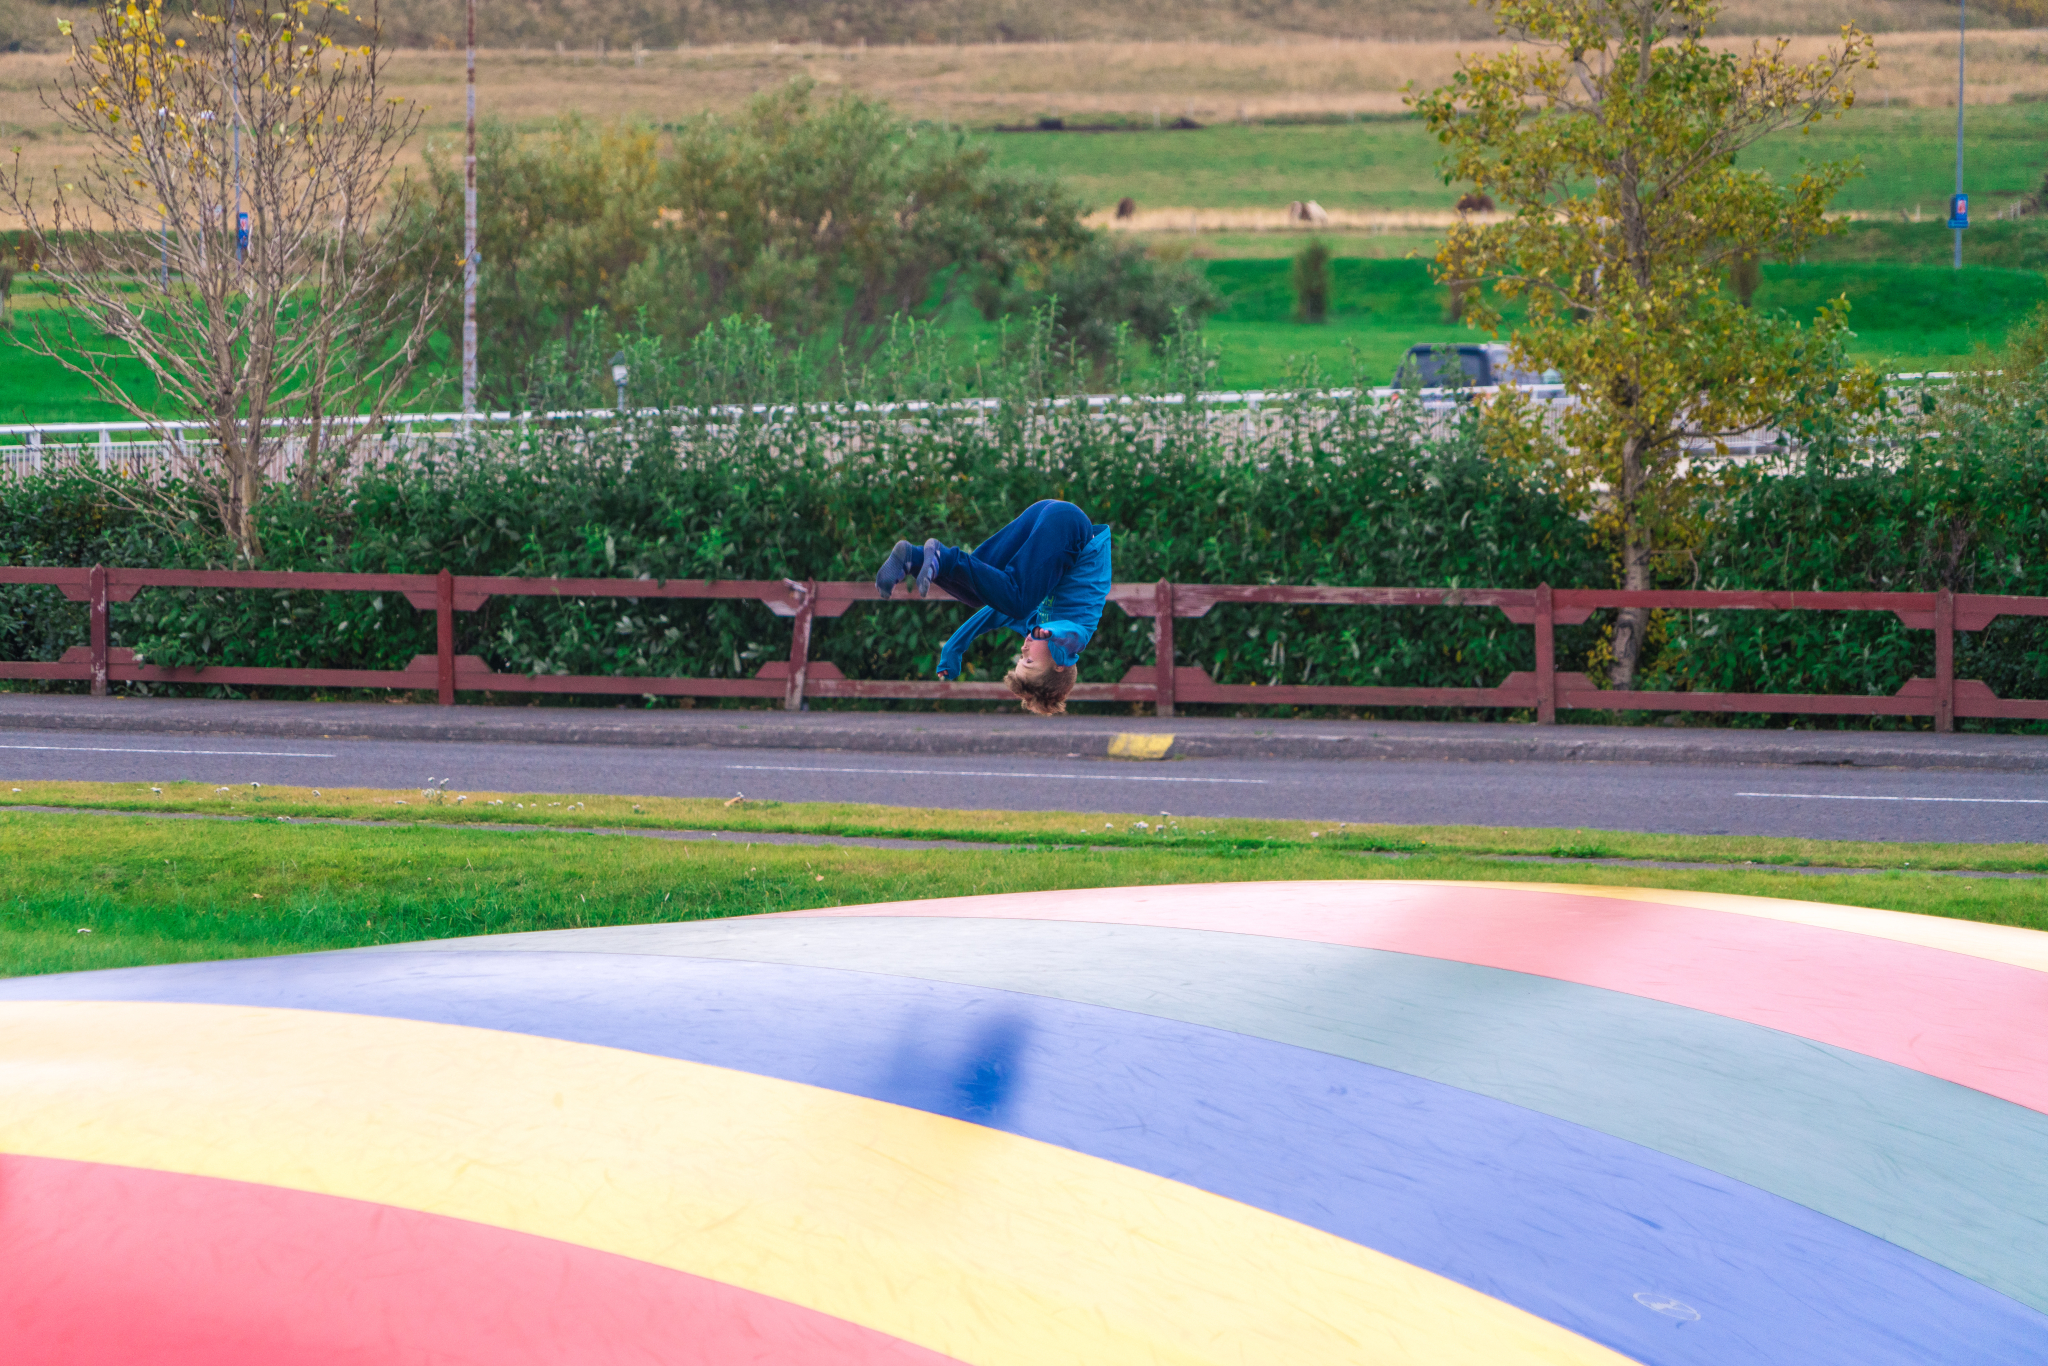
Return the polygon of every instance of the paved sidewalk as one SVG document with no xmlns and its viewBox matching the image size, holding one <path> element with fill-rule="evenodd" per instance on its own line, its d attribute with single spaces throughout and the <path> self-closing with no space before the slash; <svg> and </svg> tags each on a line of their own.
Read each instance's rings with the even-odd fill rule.
<svg viewBox="0 0 2048 1366">
<path fill-rule="evenodd" d="M 1165 757 L 1508 762 L 1597 762 L 1733 765 L 1803 765 L 2048 772 L 2048 736 L 1834 732 L 1666 727 L 1538 726 L 1529 724 L 1076 716 L 1043 719 L 1026 715 L 743 710 L 666 710 L 215 701 L 0 694 L 0 731 L 92 732 L 669 747 L 756 748 L 948 755 L 1104 756 L 1123 735 L 1171 735 Z"/>
</svg>

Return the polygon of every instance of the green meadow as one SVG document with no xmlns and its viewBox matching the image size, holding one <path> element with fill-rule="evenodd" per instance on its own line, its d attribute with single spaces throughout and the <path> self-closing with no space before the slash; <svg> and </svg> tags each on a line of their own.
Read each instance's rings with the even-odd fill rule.
<svg viewBox="0 0 2048 1366">
<path fill-rule="evenodd" d="M 1210 260 L 1201 265 L 1222 302 L 1204 330 L 1222 357 L 1214 383 L 1229 389 L 1280 388 L 1311 374 L 1326 382 L 1389 382 L 1404 351 L 1412 344 L 1480 340 L 1481 334 L 1446 318 L 1447 295 L 1431 278 L 1427 260 L 1339 256 L 1332 265 L 1331 316 L 1321 326 L 1295 322 L 1290 259 L 1275 255 Z M 1947 368 L 2002 340 L 2009 327 L 2048 300 L 2048 275 L 2022 268 L 1901 263 L 1854 258 L 1767 265 L 1754 304 L 1809 317 L 1825 300 L 1845 296 L 1851 304 L 1852 354 L 1894 372 Z M 93 397 L 84 380 L 11 340 L 0 340 L 0 422 L 85 421 L 121 416 Z M 971 313 L 958 324 L 965 333 L 989 333 Z M 43 314 L 42 321 L 77 326 L 77 320 Z M 1998 229 L 2028 229 L 2030 224 L 2003 224 Z"/>
<path fill-rule="evenodd" d="M 1283 208 L 1293 199 L 1315 199 L 1331 210 L 1404 211 L 1449 209 L 1458 195 L 1444 186 L 1436 170 L 1437 146 L 1417 119 L 1403 117 L 1337 124 L 1224 126 L 1188 131 L 993 134 L 985 140 L 998 166 L 1055 174 L 1096 207 L 1112 206 L 1123 196 L 1133 197 L 1140 207 Z"/>
<path fill-rule="evenodd" d="M 988 134 L 985 141 L 998 165 L 1055 173 L 1099 208 L 1132 196 L 1140 207 L 1281 208 L 1294 199 L 1315 199 L 1331 210 L 1395 212 L 1451 209 L 1460 191 L 1444 184 L 1438 171 L 1439 149 L 1418 119 L 1383 117 L 1328 124 L 1225 125 L 1197 130 Z M 1746 161 L 1783 180 L 1797 177 L 1806 162 L 1857 160 L 1863 170 L 1839 194 L 1834 207 L 1846 211 L 1941 218 L 1954 181 L 1954 114 L 1949 109 L 1863 107 L 1802 133 L 1781 135 L 1760 145 Z M 1974 212 L 1985 218 L 2040 186 L 2048 164 L 2048 102 L 1968 108 L 1964 145 Z"/>
<path fill-rule="evenodd" d="M 1321 326 L 1294 323 L 1290 262 L 1286 259 L 1213 261 L 1205 271 L 1224 301 L 1206 329 L 1223 354 L 1219 382 L 1226 387 L 1262 387 L 1283 383 L 1312 356 L 1325 378 L 1349 378 L 1355 363 L 1369 380 L 1388 383 L 1403 351 L 1412 343 L 1475 340 L 1479 334 L 1446 318 L 1447 296 L 1431 279 L 1426 261 L 1338 259 L 1332 268 L 1332 317 Z M 1767 264 L 1754 306 L 1809 317 L 1827 300 L 1844 296 L 1851 302 L 1852 354 L 1894 372 L 1941 368 L 2001 341 L 2011 324 L 2048 300 L 2048 278 L 2035 271 L 1980 267 L 1962 269 L 1870 262 L 1811 262 L 1794 265 Z"/>
</svg>

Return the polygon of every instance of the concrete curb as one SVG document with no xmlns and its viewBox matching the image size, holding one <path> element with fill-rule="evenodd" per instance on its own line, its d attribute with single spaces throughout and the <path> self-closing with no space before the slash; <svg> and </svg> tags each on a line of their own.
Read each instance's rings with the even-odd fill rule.
<svg viewBox="0 0 2048 1366">
<path fill-rule="evenodd" d="M 98 700 L 70 695 L 0 694 L 0 731 L 187 735 L 455 742 L 811 750 L 934 755 L 1105 756 L 1117 750 L 1149 749 L 1118 737 L 1172 735 L 1168 758 L 1840 766 L 2048 773 L 2048 736 L 1571 726 L 1541 727 L 1525 724 L 1074 716 L 1052 719 L 1006 714 L 605 709 L 123 699 Z"/>
</svg>

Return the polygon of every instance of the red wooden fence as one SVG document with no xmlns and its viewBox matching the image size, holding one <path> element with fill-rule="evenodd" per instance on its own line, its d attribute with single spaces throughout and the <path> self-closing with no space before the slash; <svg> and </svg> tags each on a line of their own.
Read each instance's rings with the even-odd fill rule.
<svg viewBox="0 0 2048 1366">
<path fill-rule="evenodd" d="M 1128 615 L 1154 618 L 1157 640 L 1155 664 L 1131 668 L 1120 682 L 1079 684 L 1075 700 L 1149 702 L 1165 717 L 1180 703 L 1529 709 L 1551 724 L 1559 709 L 1694 711 L 1932 716 L 1937 730 L 1951 730 L 1956 717 L 2048 719 L 2048 701 L 1997 698 L 1983 682 L 1954 678 L 1954 633 L 1981 630 L 1999 615 L 2048 616 L 2048 598 L 1934 593 L 1853 593 L 1476 589 L 1175 584 L 1113 584 L 1110 597 Z M 0 678 L 90 680 L 94 696 L 104 696 L 109 682 L 430 689 L 451 706 L 458 691 L 777 698 L 794 710 L 807 698 L 1008 699 L 1002 684 L 848 679 L 832 663 L 810 659 L 812 621 L 880 597 L 869 582 L 537 579 L 435 575 L 0 567 L 0 583 L 51 585 L 90 607 L 90 641 L 53 662 L 0 662 Z M 1586 675 L 1555 670 L 1553 628 L 1584 622 L 1595 609 L 1629 607 L 1706 610 L 1889 611 L 1909 627 L 1935 633 L 1935 678 L 1912 678 L 1893 696 L 1622 691 L 1597 688 Z M 1229 603 L 1489 609 L 1533 628 L 1536 668 L 1512 673 L 1497 686 L 1444 688 L 1216 684 L 1200 666 L 1175 666 L 1172 623 Z M 755 600 L 793 621 L 789 658 L 767 663 L 751 678 L 716 679 L 494 673 L 479 657 L 454 654 L 454 613 L 476 610 L 492 596 L 601 597 Z M 437 650 L 396 671 L 249 667 L 168 667 L 136 663 L 132 651 L 108 646 L 107 608 L 147 587 L 394 592 L 437 616 Z"/>
</svg>

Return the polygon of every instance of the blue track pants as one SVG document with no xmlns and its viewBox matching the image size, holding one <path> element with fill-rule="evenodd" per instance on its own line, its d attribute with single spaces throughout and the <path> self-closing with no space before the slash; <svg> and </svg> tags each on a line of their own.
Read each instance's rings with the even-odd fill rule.
<svg viewBox="0 0 2048 1366">
<path fill-rule="evenodd" d="M 989 607 L 1008 617 L 1027 623 L 1072 567 L 1095 533 L 1088 516 L 1072 503 L 1044 499 L 1030 506 L 1009 524 L 979 544 L 972 553 L 953 547 L 944 547 L 934 581 L 950 595 L 972 607 Z"/>
</svg>

